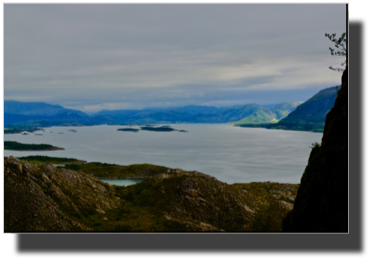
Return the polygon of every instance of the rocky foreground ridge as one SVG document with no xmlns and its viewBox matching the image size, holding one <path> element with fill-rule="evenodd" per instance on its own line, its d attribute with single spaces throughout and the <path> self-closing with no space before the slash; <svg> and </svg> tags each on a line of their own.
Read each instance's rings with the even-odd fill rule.
<svg viewBox="0 0 380 275">
<path fill-rule="evenodd" d="M 178 169 L 168 169 L 165 173 L 153 176 L 138 184 L 126 187 L 115 186 L 105 183 L 90 175 L 65 169 L 58 169 L 50 164 L 42 165 L 27 163 L 12 157 L 4 157 L 5 207 L 5 232 L 44 231 L 142 231 L 146 232 L 153 231 L 281 231 L 282 220 L 293 207 L 298 185 L 273 183 L 256 183 L 227 185 L 210 176 L 197 172 L 189 172 Z"/>
<path fill-rule="evenodd" d="M 115 194 L 114 190 L 111 185 L 100 181 L 96 178 L 85 174 L 62 169 L 58 169 L 52 164 L 41 165 L 24 162 L 12 157 L 4 157 L 4 187 L 5 217 L 4 219 L 6 232 L 13 231 L 88 231 L 93 229 L 85 225 L 81 218 L 95 212 L 103 213 L 120 205 L 120 199 Z"/>
<path fill-rule="evenodd" d="M 339 91 L 333 107 L 327 115 L 321 146 L 315 146 L 311 152 L 307 166 L 301 179 L 300 185 L 295 202 L 294 208 L 283 222 L 283 230 L 289 232 L 348 232 L 348 73 L 346 68 L 342 76 L 342 87 Z"/>
</svg>

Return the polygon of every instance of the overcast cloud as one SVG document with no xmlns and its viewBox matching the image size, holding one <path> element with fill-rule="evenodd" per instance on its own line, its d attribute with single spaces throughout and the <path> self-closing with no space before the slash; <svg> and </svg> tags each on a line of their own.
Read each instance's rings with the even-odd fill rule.
<svg viewBox="0 0 380 275">
<path fill-rule="evenodd" d="M 265 5 L 261 4 L 241 5 L 140 5 L 133 4 L 115 5 L 35 5 L 5 4 L 4 12 L 5 22 L 4 32 L 5 100 L 41 101 L 89 112 L 105 109 L 117 109 L 172 106 L 196 104 L 201 105 L 226 106 L 251 103 L 268 104 L 286 101 L 305 101 L 320 90 L 340 83 L 340 74 L 328 69 L 329 65 L 337 66 L 343 62 L 342 58 L 331 56 L 328 49 L 333 44 L 323 35 L 327 33 L 344 33 L 346 24 L 346 12 L 344 4 Z"/>
</svg>

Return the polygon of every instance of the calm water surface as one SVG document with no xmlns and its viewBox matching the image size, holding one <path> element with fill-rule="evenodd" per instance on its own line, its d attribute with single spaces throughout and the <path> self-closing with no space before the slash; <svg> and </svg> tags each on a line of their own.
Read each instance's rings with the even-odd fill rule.
<svg viewBox="0 0 380 275">
<path fill-rule="evenodd" d="M 123 186 L 128 186 L 144 181 L 142 180 L 129 180 L 125 179 L 117 180 L 106 180 L 102 179 L 101 181 L 114 185 Z"/>
<path fill-rule="evenodd" d="M 4 141 L 16 141 L 24 143 L 46 143 L 66 149 L 61 151 L 4 151 L 4 155 L 17 157 L 33 155 L 40 155 L 75 158 L 92 162 L 104 162 L 125 165 L 146 163 L 191 171 L 195 170 L 215 177 L 219 180 L 230 184 L 239 182 L 244 183 L 256 181 L 271 181 L 285 183 L 299 183 L 309 157 L 311 142 L 321 142 L 322 133 L 316 133 L 295 131 L 272 130 L 257 128 L 242 128 L 224 124 L 170 124 L 175 129 L 188 131 L 187 133 L 179 132 L 159 132 L 141 131 L 136 133 L 116 131 L 123 126 L 57 127 L 46 128 L 42 135 L 34 135 L 10 134 L 4 135 Z M 75 129 L 76 133 L 68 130 Z"/>
</svg>

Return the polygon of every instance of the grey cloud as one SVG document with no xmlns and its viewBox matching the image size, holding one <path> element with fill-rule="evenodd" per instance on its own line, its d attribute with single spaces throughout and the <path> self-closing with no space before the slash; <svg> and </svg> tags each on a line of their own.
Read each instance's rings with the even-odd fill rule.
<svg viewBox="0 0 380 275">
<path fill-rule="evenodd" d="M 340 75 L 328 70 L 327 66 L 340 64 L 342 60 L 330 56 L 328 49 L 332 44 L 324 36 L 325 32 L 335 32 L 339 34 L 345 31 L 345 4 L 309 5 L 142 5 L 129 4 L 121 5 L 6 5 L 4 11 L 4 63 L 5 99 L 47 101 L 84 109 L 125 106 L 134 101 L 134 106 L 148 107 L 153 104 L 179 104 L 188 103 L 207 104 L 211 102 L 229 102 L 245 101 L 255 95 L 253 99 L 260 100 L 258 96 L 264 90 L 276 104 L 278 99 L 270 95 L 282 94 L 285 99 L 287 90 L 290 98 L 292 90 L 308 90 L 312 87 L 325 87 L 339 83 Z"/>
</svg>

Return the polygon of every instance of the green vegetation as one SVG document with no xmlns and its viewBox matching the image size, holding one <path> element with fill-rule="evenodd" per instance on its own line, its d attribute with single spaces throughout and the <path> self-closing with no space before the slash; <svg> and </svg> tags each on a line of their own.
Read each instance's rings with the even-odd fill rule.
<svg viewBox="0 0 380 275">
<path fill-rule="evenodd" d="M 239 105 L 228 108 L 219 112 L 223 119 L 221 122 L 225 122 L 244 123 L 262 123 L 266 122 L 271 121 L 277 117 L 276 113 L 269 109 L 256 104 L 250 104 L 248 105 Z"/>
<path fill-rule="evenodd" d="M 26 151 L 41 151 L 60 150 L 64 150 L 63 148 L 55 147 L 51 145 L 47 144 L 26 144 L 10 141 L 4 141 L 4 150 Z"/>
<path fill-rule="evenodd" d="M 248 105 L 247 109 L 248 109 L 251 114 L 236 122 L 231 124 L 238 126 L 245 125 L 241 127 L 251 127 L 248 125 L 260 125 L 261 128 L 263 124 L 273 124 L 278 122 L 279 120 L 284 118 L 297 108 L 298 105 L 302 104 L 302 102 L 286 102 L 277 105 L 270 109 L 257 105 L 251 104 L 253 105 Z"/>
<path fill-rule="evenodd" d="M 309 148 L 313 149 L 316 148 L 320 148 L 321 144 L 317 142 L 314 143 L 313 142 Z"/>
<path fill-rule="evenodd" d="M 163 231 L 172 231 L 164 216 L 160 215 L 159 209 L 154 210 L 154 206 L 146 206 L 132 202 L 126 198 L 131 197 L 130 187 L 126 187 L 114 186 L 116 194 L 121 198 L 120 203 L 118 208 L 107 211 L 106 217 L 108 221 L 104 221 L 104 215 L 94 211 L 92 214 L 85 217 L 84 221 L 86 225 L 96 231 L 126 232 L 140 232 Z"/>
<path fill-rule="evenodd" d="M 282 122 L 280 125 L 280 123 L 266 126 L 265 128 L 270 129 L 274 129 L 300 131 L 323 132 L 324 123 L 309 123 L 299 124 L 293 123 L 295 124 L 290 123 L 286 123 Z"/>
<path fill-rule="evenodd" d="M 291 124 L 287 124 L 281 123 L 283 124 L 277 123 L 260 123 L 256 124 L 252 123 L 247 123 L 243 124 L 238 124 L 234 126 L 253 128 L 261 128 L 272 129 L 285 130 L 302 131 L 323 132 L 323 128 L 313 128 L 316 127 L 322 127 L 325 125 L 321 124 L 295 124 L 297 123 Z"/>
<path fill-rule="evenodd" d="M 244 127 L 261 128 L 266 128 L 270 126 L 268 125 L 274 124 L 278 122 L 277 120 L 273 120 L 272 122 L 264 123 L 256 123 L 252 122 L 244 123 L 240 122 L 232 123 L 232 125 L 240 127 Z"/>
<path fill-rule="evenodd" d="M 234 231 L 277 232 L 282 230 L 282 220 L 292 208 L 299 185 L 295 184 L 283 184 L 268 182 L 243 184 L 223 185 L 222 191 L 215 185 L 206 180 L 203 176 L 179 174 L 165 179 L 159 183 L 158 178 L 152 178 L 138 184 L 127 187 L 115 186 L 116 193 L 121 199 L 120 207 L 107 213 L 107 224 L 102 223 L 96 224 L 100 219 L 94 216 L 89 220 L 88 227 L 94 227 L 95 232 L 104 230 L 117 231 L 217 231 L 221 229 L 232 232 Z M 198 183 L 196 189 L 188 189 L 183 185 L 187 182 Z M 249 215 L 249 211 L 253 211 L 253 216 Z M 239 205 L 243 206 L 243 212 Z M 248 212 L 244 213 L 247 208 Z"/>
<path fill-rule="evenodd" d="M 54 164 L 81 164 L 85 163 L 85 161 L 72 158 L 62 158 L 54 157 L 42 156 L 36 155 L 38 156 L 34 156 L 20 157 L 19 159 L 26 162 L 37 164 L 45 164 L 49 163 Z"/>
<path fill-rule="evenodd" d="M 77 165 L 73 164 L 68 164 L 63 168 L 77 171 L 84 172 L 84 173 L 92 175 L 99 178 L 115 179 L 132 178 L 143 178 L 148 177 L 154 175 L 161 174 L 166 172 L 168 168 L 167 167 L 157 166 L 149 164 L 137 164 L 128 166 L 124 166 L 115 164 L 111 164 L 96 162 L 81 164 Z"/>
<path fill-rule="evenodd" d="M 302 131 L 323 132 L 324 127 L 327 113 L 329 112 L 334 105 L 335 100 L 337 96 L 337 90 L 341 86 L 335 86 L 320 91 L 304 103 L 296 106 L 298 107 L 287 116 L 276 123 L 259 123 L 255 124 L 251 123 L 246 123 L 238 124 L 235 126 L 246 127 L 255 127 L 271 129 L 278 129 L 289 130 Z"/>
<path fill-rule="evenodd" d="M 256 113 L 254 114 L 249 116 L 237 122 L 231 124 L 238 126 L 240 125 L 255 124 L 260 124 L 264 122 L 267 123 L 277 123 L 278 121 L 278 120 L 264 113 Z"/>
<path fill-rule="evenodd" d="M 252 195 L 257 206 L 256 211 L 255 221 L 252 226 L 254 231 L 282 231 L 282 221 L 293 207 L 299 186 L 299 184 L 285 184 L 269 182 L 253 182 L 255 183 L 243 184 L 234 184 L 230 187 L 237 190 L 250 193 Z"/>
<path fill-rule="evenodd" d="M 139 129 L 143 130 L 159 132 L 167 132 L 178 131 L 174 129 L 169 126 L 154 127 L 146 126 Z"/>
</svg>

